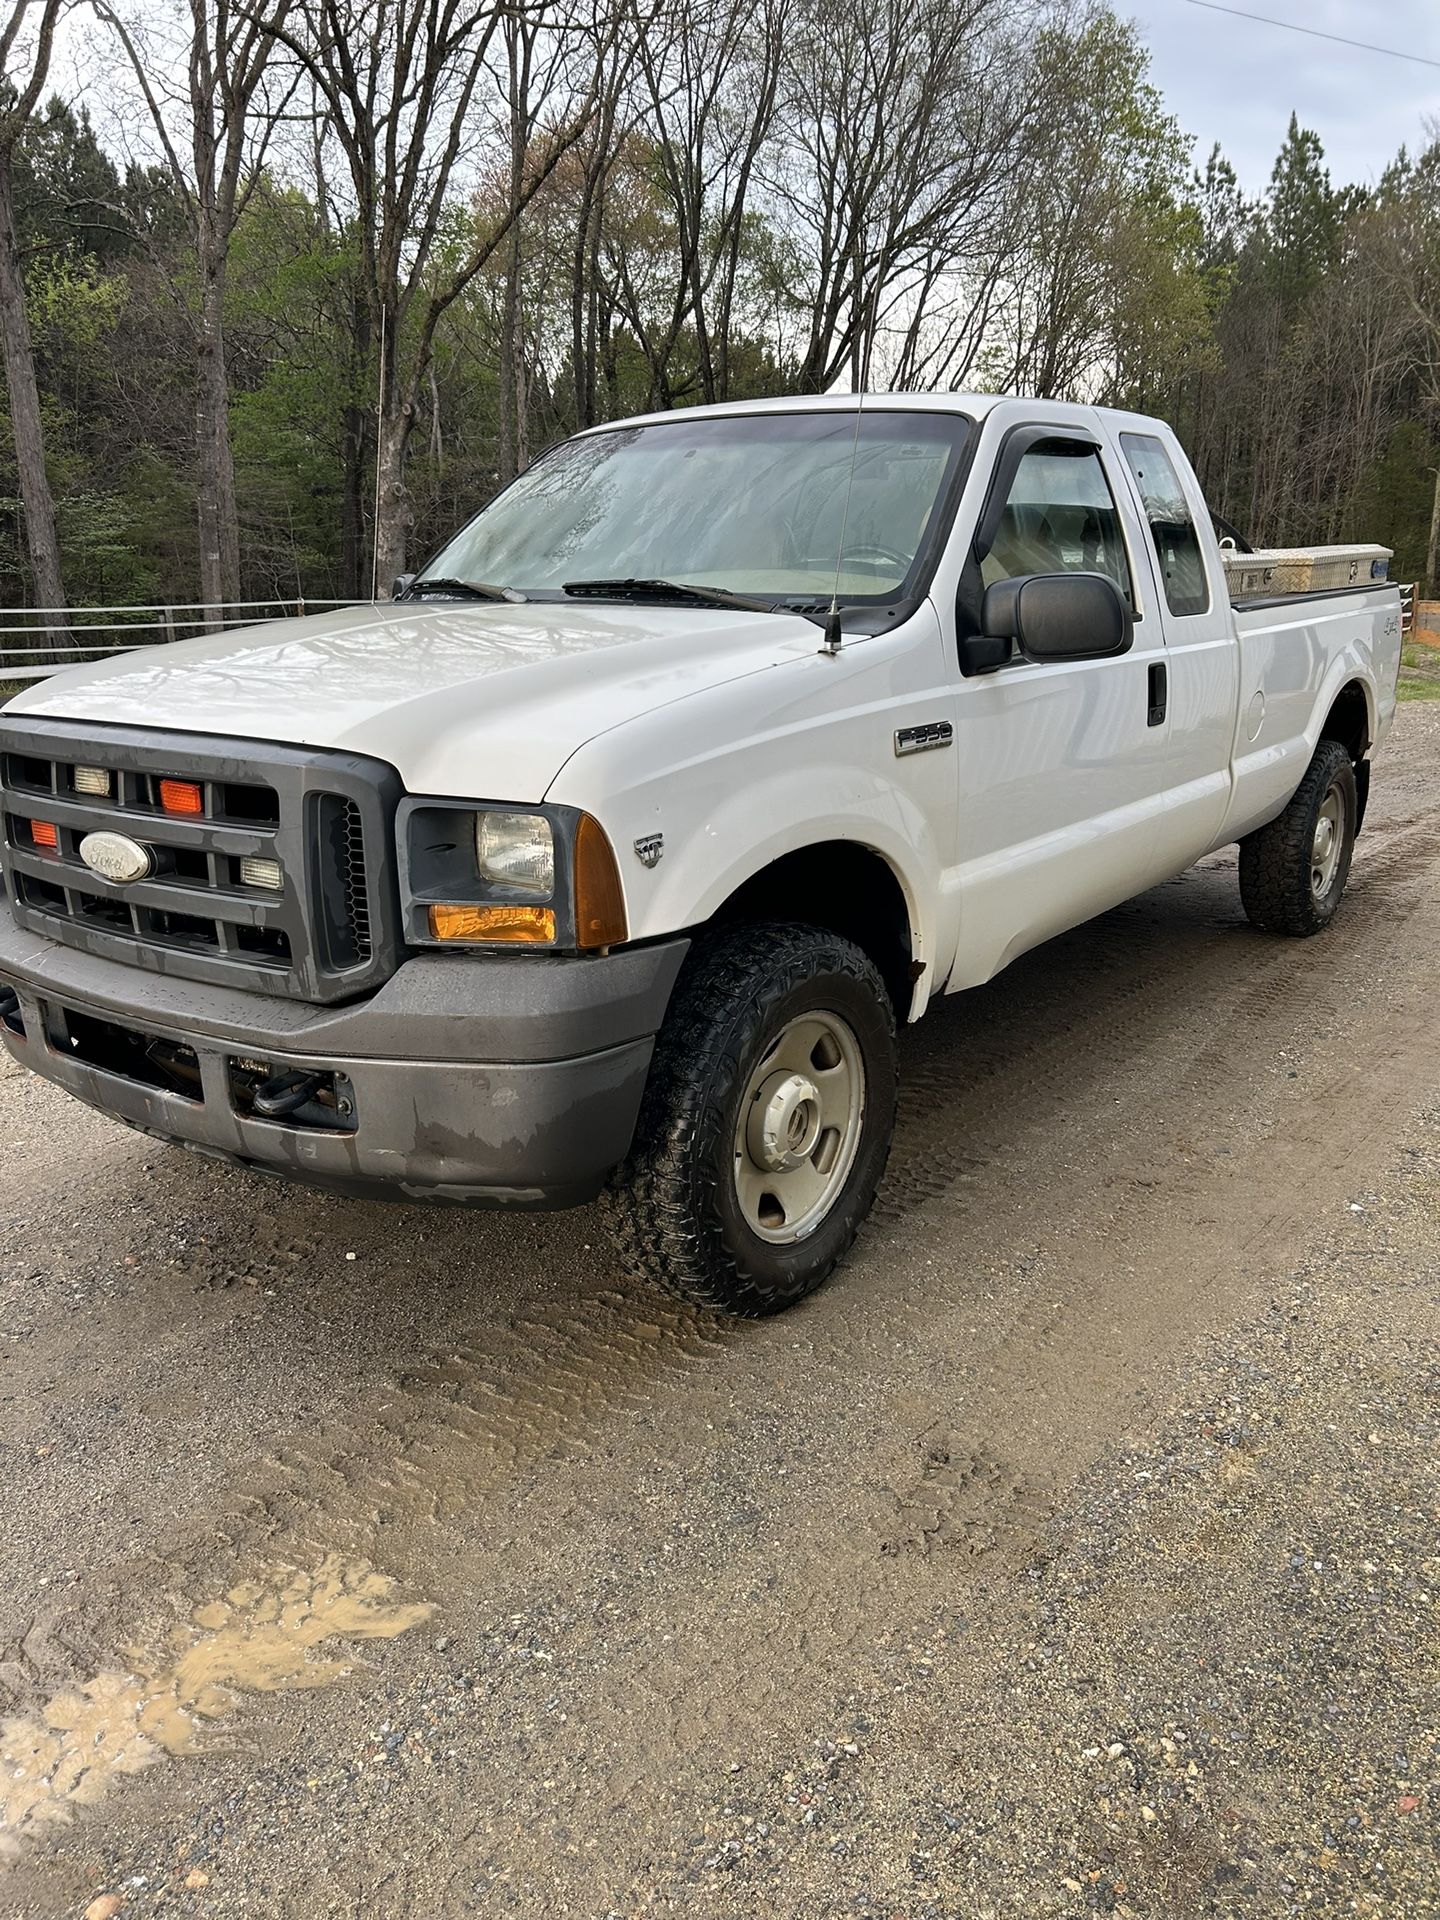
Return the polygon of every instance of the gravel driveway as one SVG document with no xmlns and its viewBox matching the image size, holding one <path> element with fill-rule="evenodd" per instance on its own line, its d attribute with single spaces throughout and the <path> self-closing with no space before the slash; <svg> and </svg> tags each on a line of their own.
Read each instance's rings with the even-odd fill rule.
<svg viewBox="0 0 1440 1920">
<path fill-rule="evenodd" d="M 1267 940 L 1242 922 L 1231 852 L 1043 949 L 907 1035 L 902 1125 L 879 1211 L 841 1275 L 802 1309 L 769 1324 L 727 1324 L 625 1281 L 592 1212 L 527 1220 L 336 1201 L 164 1150 L 0 1064 L 0 1914 L 32 1916 L 649 1916 L 985 1920 L 989 1917 L 1440 1914 L 1436 1604 L 1440 1591 L 1440 706 L 1408 706 L 1382 759 L 1342 918 L 1315 943 Z"/>
</svg>

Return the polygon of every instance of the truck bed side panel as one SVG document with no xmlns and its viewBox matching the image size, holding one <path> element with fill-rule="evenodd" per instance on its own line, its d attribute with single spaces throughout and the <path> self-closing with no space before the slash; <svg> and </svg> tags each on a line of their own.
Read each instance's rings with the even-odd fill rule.
<svg viewBox="0 0 1440 1920">
<path fill-rule="evenodd" d="M 1397 588 L 1387 587 L 1237 608 L 1235 614 L 1240 656 L 1240 694 L 1234 752 L 1234 786 L 1231 807 L 1216 846 L 1240 837 L 1274 818 L 1284 808 L 1301 780 L 1337 695 L 1353 680 L 1366 690 L 1372 748 L 1383 735 L 1393 714 L 1400 645 L 1400 602 Z"/>
</svg>

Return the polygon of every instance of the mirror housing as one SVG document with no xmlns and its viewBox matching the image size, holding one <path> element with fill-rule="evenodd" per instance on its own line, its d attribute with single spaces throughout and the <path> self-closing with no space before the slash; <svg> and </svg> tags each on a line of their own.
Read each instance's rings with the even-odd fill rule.
<svg viewBox="0 0 1440 1920">
<path fill-rule="evenodd" d="M 985 591 L 981 612 L 981 634 L 968 642 L 961 653 L 967 672 L 985 671 L 1010 657 L 1010 642 L 1015 643 L 1025 657 L 1038 663 L 1103 658 L 1127 653 L 1133 642 L 1133 613 L 1107 575 L 1077 572 L 1026 575 L 994 583 Z"/>
<path fill-rule="evenodd" d="M 415 572 L 407 572 L 396 576 L 391 584 L 390 599 L 395 600 L 400 599 L 414 582 L 416 578 Z"/>
</svg>

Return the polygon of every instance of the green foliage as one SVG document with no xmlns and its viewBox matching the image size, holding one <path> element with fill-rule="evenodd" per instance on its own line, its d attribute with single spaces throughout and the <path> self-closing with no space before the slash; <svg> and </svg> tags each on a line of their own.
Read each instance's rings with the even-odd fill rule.
<svg viewBox="0 0 1440 1920">
<path fill-rule="evenodd" d="M 1189 180 L 1189 144 L 1149 78 L 1149 57 L 1135 27 L 1102 5 L 1086 13 L 1079 30 L 1056 25 L 1041 36 L 1036 57 L 1041 89 L 1056 105 L 1038 128 L 1021 211 L 1024 227 L 1007 279 L 1012 287 L 1004 337 L 992 340 L 980 362 L 987 386 L 1145 406 L 1153 394 L 1207 354 L 1217 285 L 1205 256 L 1206 217 Z"/>
<path fill-rule="evenodd" d="M 74 263 L 91 260 L 106 264 L 124 258 L 132 249 L 118 205 L 123 195 L 119 174 L 96 138 L 86 109 L 74 110 L 58 97 L 53 97 L 31 123 L 17 149 L 15 173 L 16 218 L 22 249 L 26 254 L 65 254 Z"/>
<path fill-rule="evenodd" d="M 1286 137 L 1272 171 L 1262 230 L 1265 273 L 1288 315 L 1294 311 L 1338 263 L 1347 218 L 1363 204 L 1364 195 L 1356 189 L 1333 190 L 1318 134 L 1300 127 L 1297 116 L 1292 113 Z"/>
<path fill-rule="evenodd" d="M 128 282 L 123 274 L 102 274 L 94 260 L 86 258 L 76 261 L 66 254 L 59 254 L 39 262 L 26 277 L 27 307 L 36 348 L 53 359 L 64 358 L 93 366 L 94 354 L 113 334 L 128 299 Z"/>
<path fill-rule="evenodd" d="M 1346 532 L 1352 539 L 1377 539 L 1394 549 L 1391 577 L 1408 582 L 1424 579 L 1435 484 L 1435 468 L 1440 465 L 1440 443 L 1420 420 L 1410 418 L 1399 421 L 1389 436 L 1382 456 L 1363 471 L 1350 512 Z"/>
<path fill-rule="evenodd" d="M 366 369 L 350 354 L 346 326 L 354 300 L 355 251 L 347 236 L 323 232 L 308 201 L 295 192 L 266 192 L 255 196 L 232 242 L 226 316 L 232 398 L 231 425 L 244 558 L 251 589 L 257 593 L 339 594 L 342 448 L 346 408 L 363 404 Z"/>
<path fill-rule="evenodd" d="M 83 583 L 83 599 L 102 606 L 148 602 L 155 588 L 156 570 L 146 555 L 145 531 L 138 492 L 134 488 L 124 491 L 67 490 L 57 499 L 57 518 L 65 579 Z"/>
</svg>

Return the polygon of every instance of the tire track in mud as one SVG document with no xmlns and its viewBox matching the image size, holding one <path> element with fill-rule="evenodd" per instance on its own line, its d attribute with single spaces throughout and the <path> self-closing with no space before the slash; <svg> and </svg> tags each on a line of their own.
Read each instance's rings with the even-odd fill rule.
<svg viewBox="0 0 1440 1920">
<path fill-rule="evenodd" d="M 0 1674 L 19 1711 L 0 1720 L 0 1859 L 77 1807 L 95 1805 L 116 1780 L 169 1756 L 203 1750 L 205 1727 L 230 1713 L 244 1694 L 322 1685 L 351 1673 L 354 1663 L 324 1650 L 330 1641 L 391 1638 L 430 1617 L 432 1601 L 399 1599 L 396 1581 L 373 1565 L 394 1522 L 435 1522 L 476 1509 L 495 1488 L 550 1459 L 559 1467 L 566 1441 L 644 1404 L 659 1383 L 684 1376 L 723 1340 L 693 1309 L 666 1301 L 659 1313 L 622 1292 L 608 1291 L 516 1320 L 494 1349 L 441 1355 L 359 1401 L 346 1422 L 266 1456 L 232 1507 L 184 1533 L 166 1550 L 150 1549 L 86 1596 L 82 1613 L 40 1614 Z M 131 1644 L 115 1647 L 116 1622 L 127 1626 Z"/>
<path fill-rule="evenodd" d="M 1283 1052 L 1298 1074 L 1344 1024 L 1358 1037 L 1364 1022 L 1352 1014 L 1357 972 L 1369 975 L 1398 952 L 1403 928 L 1425 909 L 1440 932 L 1433 864 L 1440 856 L 1440 832 L 1428 828 L 1397 845 L 1381 874 L 1407 861 L 1406 909 L 1378 948 L 1355 918 L 1343 953 L 1313 947 L 1301 969 L 1291 944 L 1249 948 L 1262 967 L 1246 966 L 1183 1021 L 1167 1001 L 1138 1036 L 1134 1011 L 1165 959 L 1057 1036 L 1030 1047 L 1013 1075 L 997 1068 L 982 1089 L 948 1087 L 921 1108 L 925 1139 L 940 1139 L 985 1109 L 995 1130 L 995 1087 L 1018 1118 L 1007 1140 L 1002 1123 L 992 1160 L 974 1156 L 962 1180 L 1016 1153 L 1044 1174 L 1046 1134 L 1054 1157 L 1054 1117 L 1035 1101 L 1054 1059 L 1097 1058 L 1090 1100 L 1104 1113 L 1116 1099 L 1126 1116 L 1105 1157 L 1120 1184 L 1109 1193 L 1103 1241 L 1085 1265 L 1073 1260 L 1061 1282 L 1040 1273 L 1007 1289 L 995 1317 L 998 1331 L 929 1405 L 915 1407 L 947 1424 L 915 1436 L 913 1478 L 886 1491 L 894 1516 L 881 1522 L 862 1578 L 836 1580 L 833 1533 L 783 1571 L 770 1625 L 798 1622 L 810 1661 L 829 1661 L 878 1643 L 877 1624 L 938 1603 L 959 1582 L 1018 1569 L 1037 1546 L 1054 1505 L 1126 1417 L 1124 1399 L 1103 1418 L 1123 1356 L 1113 1345 L 1096 1366 L 1074 1361 L 1071 1340 L 1122 1264 L 1160 1277 L 1129 1340 L 1133 1366 L 1188 1342 L 1207 1308 L 1175 1254 L 1176 1222 L 1147 1176 L 1127 1177 L 1127 1148 L 1151 1140 L 1174 1104 L 1212 1116 L 1218 1094 L 1234 1094 L 1218 1118 L 1236 1132 L 1247 1120 L 1262 1136 L 1228 1183 L 1229 1220 L 1213 1221 L 1209 1264 L 1250 1285 L 1271 1254 L 1315 1226 L 1315 1208 L 1292 1178 L 1296 1157 L 1309 1172 L 1309 1138 L 1286 1157 L 1276 1131 L 1332 1106 L 1332 1084 L 1298 1091 L 1289 1078 L 1251 1083 L 1240 1043 L 1263 1037 L 1264 1052 Z M 717 1630 L 711 1606 L 702 1631 L 682 1638 L 648 1674 L 644 1713 L 625 1713 L 626 1680 L 612 1688 L 608 1707 L 637 1731 L 665 1700 L 676 1739 L 686 1725 L 676 1706 L 704 1673 L 712 1689 L 720 1676 L 716 1639 L 733 1654 L 742 1641 Z M 1370 1089 L 1355 1116 L 1393 1119 L 1398 1093 L 1424 1104 L 1426 1071 L 1400 1072 L 1412 1043 L 1376 1045 L 1371 1034 L 1361 1046 Z M 964 1277 L 884 1315 L 888 1334 L 901 1331 L 919 1352 L 941 1349 L 965 1284 Z M 947 1193 L 926 1189 L 905 1225 L 948 1215 Z M 757 1692 L 762 1721 L 796 1686 L 787 1679 Z M 1067 1175 L 1079 1211 L 1095 1178 L 1088 1162 Z M 1213 942 L 1186 972 L 1213 971 Z M 1121 1030 L 1136 1044 L 1117 1064 L 1114 1039 Z M 634 1790 L 646 1773 L 643 1763 L 626 1770 L 626 1786 Z"/>
<path fill-rule="evenodd" d="M 1383 1123 L 1403 1089 L 1420 1104 L 1426 1085 L 1420 1036 L 1403 1031 L 1406 1008 L 1424 1020 L 1422 987 L 1399 988 L 1386 1000 L 1385 1025 L 1400 1024 L 1400 1035 L 1370 1033 L 1353 1064 L 1337 1075 L 1328 1065 L 1340 1039 L 1356 1036 L 1367 1018 L 1356 1006 L 1377 975 L 1397 965 L 1415 916 L 1425 915 L 1440 934 L 1440 830 L 1424 820 L 1395 834 L 1382 855 L 1357 868 L 1356 901 L 1328 940 L 1306 943 L 1253 941 L 1224 981 L 1214 980 L 1217 950 L 1211 942 L 1171 979 L 1160 966 L 1151 978 L 1127 984 L 1098 1018 L 1073 1021 L 1054 1045 L 1031 1051 L 1018 1078 L 1003 1080 L 1008 1107 L 1021 1109 L 1013 1135 L 989 1156 L 973 1155 L 958 1178 L 973 1181 L 1012 1155 L 1041 1170 L 1058 1157 L 1054 1109 L 1043 1102 L 1056 1063 L 1065 1068 L 1070 1116 L 1091 1136 L 1108 1120 L 1108 1131 L 1069 1184 L 1079 1207 L 1097 1179 L 1109 1187 L 1102 1270 L 1125 1264 L 1163 1275 L 1175 1261 L 1168 1223 L 1146 1220 L 1156 1195 L 1215 1178 L 1217 1156 L 1191 1152 L 1177 1170 L 1171 1129 L 1200 1107 L 1207 1135 L 1233 1140 L 1222 1198 L 1237 1227 L 1210 1218 L 1206 1228 L 1230 1245 L 1242 1234 L 1252 1262 L 1286 1233 L 1301 1235 L 1315 1211 L 1312 1182 L 1284 1187 L 1288 1142 L 1302 1126 L 1313 1136 L 1336 1100 Z M 1000 1382 L 1033 1374 L 1033 1356 L 1075 1312 L 1073 1268 L 1068 1300 L 1024 1304 L 1001 1349 L 987 1349 L 986 1366 Z M 924 1103 L 905 1145 L 928 1156 L 952 1124 L 994 1126 L 994 1089 L 990 1087 Z M 1384 889 L 1393 908 L 1378 929 L 1370 923 L 1364 901 Z M 1094 1061 L 1094 1078 L 1077 1088 L 1077 1065 Z M 922 1213 L 940 1199 L 928 1181 L 918 1203 Z M 1258 1065 L 1283 1060 L 1272 1076 L 1256 1079 Z M 1209 974 L 1203 993 L 1190 991 L 1198 976 Z M 1133 1230 L 1126 1215 L 1138 1207 L 1143 1217 Z M 1355 1068 L 1363 1059 L 1365 1074 L 1357 1092 Z"/>
<path fill-rule="evenodd" d="M 937 1149 L 948 1143 L 957 1122 L 970 1123 L 967 1140 L 994 1116 L 993 1083 L 1003 1079 L 1010 1109 L 1032 1099 L 1043 1123 L 1051 1110 L 1042 1100 L 1089 1069 L 1104 1074 L 1123 1061 L 1151 1063 L 1155 1050 L 1199 1018 L 1232 1020 L 1224 1004 L 1237 989 L 1247 1002 L 1234 1018 L 1256 1017 L 1294 1003 L 1298 1023 L 1311 1017 L 1297 1003 L 1300 990 L 1323 999 L 1328 1009 L 1354 989 L 1339 984 L 1334 948 L 1344 942 L 1346 960 L 1361 959 L 1370 974 L 1396 954 L 1411 917 L 1435 899 L 1415 865 L 1434 878 L 1440 863 L 1440 827 L 1424 817 L 1395 830 L 1375 856 L 1356 862 L 1343 920 L 1316 942 L 1284 941 L 1250 933 L 1237 904 L 1231 925 L 1244 942 L 1233 974 L 1216 981 L 1216 964 L 1227 951 L 1212 935 L 1186 933 L 1187 951 L 1177 956 L 1173 939 L 1153 943 L 1146 969 L 1135 974 L 1135 929 L 1154 917 L 1143 906 L 1174 887 L 1206 884 L 1220 869 L 1210 865 L 1030 954 L 991 985 L 934 1010 L 906 1039 L 900 1122 L 891 1163 L 874 1218 L 897 1219 L 910 1207 L 943 1197 L 954 1183 L 994 1161 L 977 1148 L 948 1158 Z M 1207 1086 L 1235 1073 L 1239 1062 L 1215 1038 Z M 1377 944 L 1364 917 L 1372 900 L 1382 904 L 1384 933 Z M 1064 977 L 1064 966 L 1073 958 L 1081 963 L 1078 976 Z M 1042 1033 L 1014 1033 L 1019 1018 Z M 1022 1017 L 1014 999 L 1019 991 L 1028 995 Z M 999 998 L 1000 1019 L 987 1018 Z M 1098 987 L 1098 1005 L 1086 999 Z"/>
<path fill-rule="evenodd" d="M 691 1750 L 709 1731 L 717 1701 L 728 1739 L 743 1744 L 747 1728 L 773 1725 L 802 1710 L 797 1671 L 829 1674 L 857 1661 L 872 1672 L 885 1658 L 895 1622 L 933 1616 L 974 1580 L 982 1581 L 989 1605 L 1038 1549 L 1057 1501 L 1133 1414 L 1131 1395 L 1115 1387 L 1191 1340 L 1213 1308 L 1183 1253 L 1176 1259 L 1179 1222 L 1148 1175 L 1126 1172 L 1125 1148 L 1148 1141 L 1177 1101 L 1187 1111 L 1223 1092 L 1234 1096 L 1218 1117 L 1236 1134 L 1246 1125 L 1260 1136 L 1227 1183 L 1227 1220 L 1209 1222 L 1208 1266 L 1217 1286 L 1232 1292 L 1265 1284 L 1267 1267 L 1284 1251 L 1287 1265 L 1318 1224 L 1311 1187 L 1313 1140 L 1302 1135 L 1291 1149 L 1277 1135 L 1333 1106 L 1336 1082 L 1322 1076 L 1312 1090 L 1284 1078 L 1259 1082 L 1237 1069 L 1255 1059 L 1238 1043 L 1262 1041 L 1267 1053 L 1283 1049 L 1298 1078 L 1343 1028 L 1368 1069 L 1366 1096 L 1351 1102 L 1356 1122 L 1375 1122 L 1373 1165 L 1390 1153 L 1384 1123 L 1427 1093 L 1423 1064 L 1403 1072 L 1409 1042 L 1389 1042 L 1377 1048 L 1363 1018 L 1352 1014 L 1357 972 L 1367 976 L 1399 949 L 1391 939 L 1378 949 L 1357 926 L 1328 977 L 1318 951 L 1295 979 L 1294 948 L 1265 948 L 1261 978 L 1242 968 L 1227 982 L 1221 1009 L 1200 1009 L 1187 1023 L 1165 1015 L 1126 1071 L 1116 1074 L 1109 1049 L 1115 1010 L 1072 1025 L 1068 1040 L 1037 1045 L 1022 1063 L 1021 1084 L 1032 1093 L 1043 1082 L 1047 1059 L 1077 1053 L 1074 1025 L 1085 1026 L 1084 1049 L 1099 1048 L 1113 1069 L 1099 1071 L 1091 1094 L 1102 1112 L 1115 1100 L 1125 1105 L 1125 1124 L 1108 1157 L 1124 1203 L 1086 1259 L 1073 1259 L 1061 1277 L 1022 1278 L 1001 1296 L 991 1336 L 957 1372 L 943 1367 L 932 1396 L 897 1392 L 891 1410 L 937 1421 L 910 1443 L 913 1478 L 882 1487 L 876 1515 L 853 1514 L 848 1554 L 844 1532 L 821 1526 L 774 1569 L 774 1594 L 758 1607 L 752 1594 L 730 1614 L 705 1579 L 671 1607 L 677 1630 L 657 1658 L 652 1655 L 603 1682 L 591 1694 L 591 1719 L 604 1720 L 616 1755 L 609 1790 L 641 1793 L 667 1753 Z M 1074 1339 L 1104 1302 L 1118 1268 L 1153 1276 L 1145 1310 L 1098 1358 L 1076 1360 Z M 886 1333 L 940 1352 L 966 1281 L 938 1281 L 920 1302 L 886 1314 Z M 1433 905 L 1433 872 L 1422 863 L 1440 856 L 1440 832 L 1408 837 L 1395 862 L 1419 858 L 1398 925 Z M 951 1123 L 975 1097 L 951 1092 L 922 1111 L 927 1135 Z M 1028 1135 L 1053 1135 L 1053 1116 L 1025 1117 L 995 1155 L 1026 1151 Z M 1069 1175 L 1075 1206 L 1081 1212 L 1094 1177 L 1087 1165 Z M 930 1191 L 918 1204 L 933 1225 L 952 1210 Z M 1345 1173 L 1350 1156 L 1343 1140 L 1330 1142 L 1329 1170 Z M 819 1711 L 826 1685 L 811 1679 L 811 1707 Z"/>
<path fill-rule="evenodd" d="M 1251 1081 L 1256 1047 L 1310 1063 L 1321 1046 L 1364 1025 L 1358 991 L 1401 957 L 1416 915 L 1434 912 L 1440 832 L 1423 818 L 1397 825 L 1356 865 L 1346 919 L 1313 948 L 1243 936 L 1232 945 L 1209 921 L 1168 922 L 1151 895 L 1033 957 L 968 1003 L 938 1008 L 906 1045 L 908 1089 L 889 1182 L 850 1275 L 806 1312 L 832 1373 L 873 1360 L 879 1337 L 946 1360 L 945 1377 L 879 1385 L 900 1465 L 838 1546 L 833 1523 L 787 1539 L 790 1554 L 762 1604 L 740 1587 L 715 1595 L 708 1566 L 675 1582 L 671 1644 L 622 1658 L 589 1694 L 589 1717 L 608 1731 L 609 1792 L 636 1788 L 655 1767 L 657 1726 L 673 1747 L 744 1720 L 765 1725 L 795 1693 L 794 1660 L 777 1661 L 757 1617 L 816 1675 L 838 1660 L 875 1657 L 885 1624 L 909 1607 L 933 1605 L 961 1579 L 1018 1566 L 1038 1541 L 1054 1502 L 1100 1441 L 1074 1448 L 1075 1382 L 1056 1394 L 1056 1349 L 1122 1264 L 1165 1272 L 1173 1221 L 1127 1156 L 1179 1117 L 1271 1130 L 1283 1085 Z M 41 1613 L 0 1675 L 51 1732 L 89 1687 L 112 1688 L 115 1622 L 128 1622 L 139 1647 L 133 1663 L 165 1692 L 164 1648 L 193 1651 L 220 1606 L 243 1641 L 270 1624 L 275 1592 L 332 1578 L 362 1586 L 415 1529 L 489 1515 L 513 1530 L 492 1545 L 538 1579 L 553 1578 L 559 1547 L 539 1535 L 603 1522 L 607 1497 L 573 1485 L 559 1501 L 549 1486 L 539 1529 L 516 1538 L 512 1495 L 594 1454 L 597 1436 L 618 1431 L 681 1404 L 728 1368 L 775 1388 L 777 1346 L 749 1349 L 745 1331 L 623 1283 L 507 1317 L 479 1314 L 485 1344 L 461 1341 L 358 1397 L 346 1419 L 270 1452 L 223 1511 L 130 1561 L 74 1615 Z M 885 1295 L 883 1277 L 863 1295 L 854 1275 L 882 1240 L 934 1234 L 986 1180 L 1003 1185 L 1012 1165 L 1052 1182 L 1037 1229 L 1003 1219 L 988 1251 L 1020 1263 L 992 1292 L 992 1336 L 957 1356 L 954 1319 L 973 1277 L 967 1270 L 927 1276 L 923 1294 Z M 1273 1183 L 1263 1166 L 1234 1169 L 1224 1257 L 1257 1261 L 1304 1222 L 1303 1197 L 1256 1219 Z M 1032 1251 L 1059 1199 L 1091 1211 L 1097 1178 L 1108 1181 L 1105 1255 L 1058 1278 L 1055 1254 Z M 306 1605 L 291 1609 L 299 1658 L 276 1685 L 331 1677 Z M 1350 1086 L 1343 1074 L 1281 1107 L 1280 1118 L 1317 1114 Z M 1376 1073 L 1365 1113 L 1384 1115 L 1395 1085 Z M 1018 1447 L 1005 1425 L 1019 1395 L 1029 1402 Z M 206 1717 L 198 1699 L 174 1694 L 189 1723 Z M 1087 1118 L 1112 1116 L 1098 1154 Z M 1194 1307 L 1178 1313 L 1171 1341 L 1194 1325 Z M 1105 1403 L 1105 1381 L 1094 1376 L 1085 1405 Z M 1177 1279 L 1163 1299 L 1180 1310 L 1187 1290 Z M 1209 1162 L 1166 1184 L 1212 1177 Z M 1086 1140 L 1077 1163 L 1063 1120 Z M 1177 884 L 1214 888 L 1214 870 Z M 57 1697 L 58 1682 L 96 1676 Z"/>
</svg>

